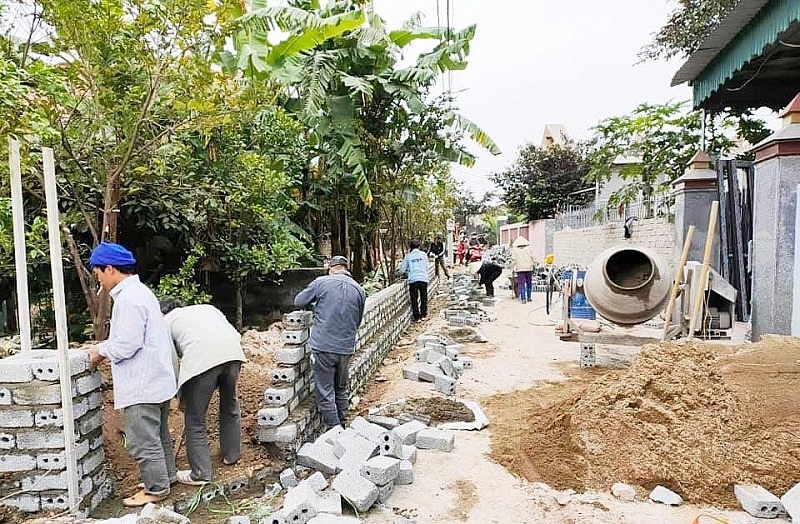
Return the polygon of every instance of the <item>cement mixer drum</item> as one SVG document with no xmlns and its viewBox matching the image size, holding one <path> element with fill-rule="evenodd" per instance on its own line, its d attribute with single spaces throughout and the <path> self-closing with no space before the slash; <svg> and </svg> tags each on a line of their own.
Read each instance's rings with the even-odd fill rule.
<svg viewBox="0 0 800 524">
<path fill-rule="evenodd" d="M 588 267 L 584 285 L 586 297 L 593 308 L 604 318 L 621 325 L 630 325 L 642 323 L 654 317 L 665 307 L 671 289 L 672 281 L 666 261 L 659 255 L 648 248 L 637 246 L 619 246 L 606 250 L 594 259 Z"/>
</svg>

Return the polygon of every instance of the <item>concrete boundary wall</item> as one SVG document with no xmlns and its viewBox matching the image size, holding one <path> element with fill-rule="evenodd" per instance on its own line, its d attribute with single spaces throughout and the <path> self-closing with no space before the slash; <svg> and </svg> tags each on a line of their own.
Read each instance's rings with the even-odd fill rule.
<svg viewBox="0 0 800 524">
<path fill-rule="evenodd" d="M 265 407 L 258 413 L 256 439 L 267 446 L 269 450 L 289 461 L 293 461 L 297 452 L 304 442 L 311 442 L 325 429 L 313 396 L 313 377 L 310 357 L 309 330 L 312 320 L 312 312 L 296 311 L 284 315 L 283 347 L 276 351 L 277 366 L 271 374 L 273 384 L 265 390 Z M 362 390 L 371 376 L 411 322 L 411 314 L 408 287 L 406 281 L 400 281 L 368 297 L 366 301 L 364 316 L 357 335 L 356 350 L 350 362 L 349 373 L 351 395 Z M 438 289 L 440 280 L 433 276 L 432 267 L 428 293 L 429 299 Z"/>
<path fill-rule="evenodd" d="M 25 512 L 69 510 L 62 408 L 59 380 L 59 358 L 56 350 L 33 350 L 0 359 L 0 474 L 0 496 L 5 504 Z M 104 467 L 105 457 L 102 444 L 101 377 L 99 372 L 89 370 L 89 355 L 79 350 L 70 350 L 70 359 L 78 468 L 80 509 L 90 511 L 111 494 L 113 487 Z"/>
<path fill-rule="evenodd" d="M 671 267 L 676 266 L 679 253 L 675 247 L 675 225 L 664 218 L 653 218 L 636 221 L 633 226 L 633 236 L 629 239 L 625 239 L 623 223 L 617 222 L 577 229 L 567 228 L 554 233 L 554 245 L 555 265 L 560 266 L 575 263 L 585 267 L 601 252 L 611 247 L 622 245 L 642 246 L 651 248 L 665 258 Z"/>
</svg>

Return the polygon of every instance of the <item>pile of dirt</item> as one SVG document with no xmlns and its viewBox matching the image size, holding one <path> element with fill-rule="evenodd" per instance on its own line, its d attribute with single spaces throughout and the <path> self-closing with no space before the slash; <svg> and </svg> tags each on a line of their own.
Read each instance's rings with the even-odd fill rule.
<svg viewBox="0 0 800 524">
<path fill-rule="evenodd" d="M 508 453 L 508 446 L 493 448 L 494 458 L 529 480 L 543 481 L 559 489 L 607 488 L 616 481 L 628 482 L 649 489 L 661 483 L 693 502 L 735 505 L 731 484 L 738 482 L 756 482 L 781 495 L 799 479 L 800 451 L 796 437 L 800 432 L 800 394 L 797 387 L 800 353 L 800 341 L 787 337 L 739 347 L 730 347 L 700 343 L 646 345 L 628 370 L 607 373 L 576 394 L 545 409 L 533 407 L 528 414 L 527 432 L 518 436 L 518 456 Z"/>
</svg>

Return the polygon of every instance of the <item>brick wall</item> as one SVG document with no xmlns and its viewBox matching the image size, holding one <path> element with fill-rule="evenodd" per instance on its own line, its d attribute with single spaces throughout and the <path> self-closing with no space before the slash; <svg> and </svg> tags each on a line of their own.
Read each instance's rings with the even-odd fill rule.
<svg viewBox="0 0 800 524">
<path fill-rule="evenodd" d="M 309 330 L 312 320 L 311 312 L 297 311 L 284 315 L 283 347 L 276 352 L 277 368 L 271 373 L 272 385 L 265 390 L 265 408 L 260 411 L 257 418 L 258 423 L 257 440 L 288 461 L 292 461 L 302 444 L 313 440 L 323 431 L 324 427 L 313 397 L 313 379 L 310 359 Z M 356 350 L 350 361 L 349 374 L 351 394 L 361 390 L 410 323 L 411 317 L 408 284 L 402 280 L 370 296 L 366 300 L 364 316 L 357 335 Z M 436 292 L 440 279 L 433 277 L 432 267 L 428 292 L 429 298 Z"/>
<path fill-rule="evenodd" d="M 662 218 L 655 218 L 641 220 L 634 223 L 632 239 L 624 239 L 623 222 L 616 222 L 579 229 L 565 229 L 555 232 L 553 241 L 554 245 L 555 265 L 560 266 L 575 262 L 585 267 L 599 254 L 606 249 L 620 245 L 644 246 L 652 249 L 663 256 L 672 268 L 676 263 L 674 249 L 674 224 Z"/>
<path fill-rule="evenodd" d="M 0 496 L 5 504 L 26 512 L 31 512 L 69 509 L 61 396 L 59 381 L 59 356 L 55 350 L 34 350 L 0 359 L 0 471 L 3 479 L 0 483 Z M 88 354 L 79 350 L 71 350 L 70 356 L 76 441 L 75 451 L 78 463 L 79 491 L 82 509 L 92 510 L 105 498 L 111 494 L 112 487 L 103 466 L 105 459 L 102 443 L 101 378 L 99 372 L 88 370 Z"/>
</svg>

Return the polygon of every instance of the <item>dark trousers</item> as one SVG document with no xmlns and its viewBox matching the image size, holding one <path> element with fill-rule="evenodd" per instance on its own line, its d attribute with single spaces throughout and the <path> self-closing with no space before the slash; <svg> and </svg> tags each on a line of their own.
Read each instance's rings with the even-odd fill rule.
<svg viewBox="0 0 800 524">
<path fill-rule="evenodd" d="M 435 257 L 435 273 L 438 278 L 439 274 L 439 268 L 441 267 L 442 271 L 447 278 L 450 278 L 449 272 L 448 272 L 446 267 L 444 255 Z"/>
<path fill-rule="evenodd" d="M 521 272 L 517 272 L 517 282 L 519 297 L 523 303 L 527 302 L 531 300 L 532 286 L 532 271 L 523 271 Z"/>
<path fill-rule="evenodd" d="M 169 401 L 158 404 L 136 404 L 124 408 L 126 427 L 126 437 L 127 449 L 138 465 L 145 492 L 152 495 L 167 495 L 170 491 L 170 484 L 176 480 L 175 458 L 168 427 Z"/>
<path fill-rule="evenodd" d="M 216 366 L 185 382 L 181 389 L 181 401 L 184 407 L 185 423 L 185 438 L 187 458 L 192 470 L 191 477 L 195 480 L 211 481 L 212 477 L 212 467 L 206 427 L 206 416 L 211 397 L 215 390 L 219 390 L 219 439 L 221 455 L 226 463 L 233 463 L 239 460 L 241 448 L 241 419 L 237 393 L 237 386 L 241 365 L 241 361 L 231 361 Z"/>
<path fill-rule="evenodd" d="M 427 282 L 413 282 L 409 284 L 410 299 L 413 319 L 418 320 L 427 316 Z"/>
<path fill-rule="evenodd" d="M 348 372 L 350 355 L 313 350 L 313 372 L 316 402 L 325 424 L 328 429 L 345 424 L 349 406 L 349 379 Z"/>
<path fill-rule="evenodd" d="M 493 283 L 502 273 L 502 268 L 494 263 L 488 262 L 484 262 L 478 272 L 480 278 L 479 285 L 484 285 L 485 287 L 487 296 L 494 297 L 494 290 Z"/>
</svg>

